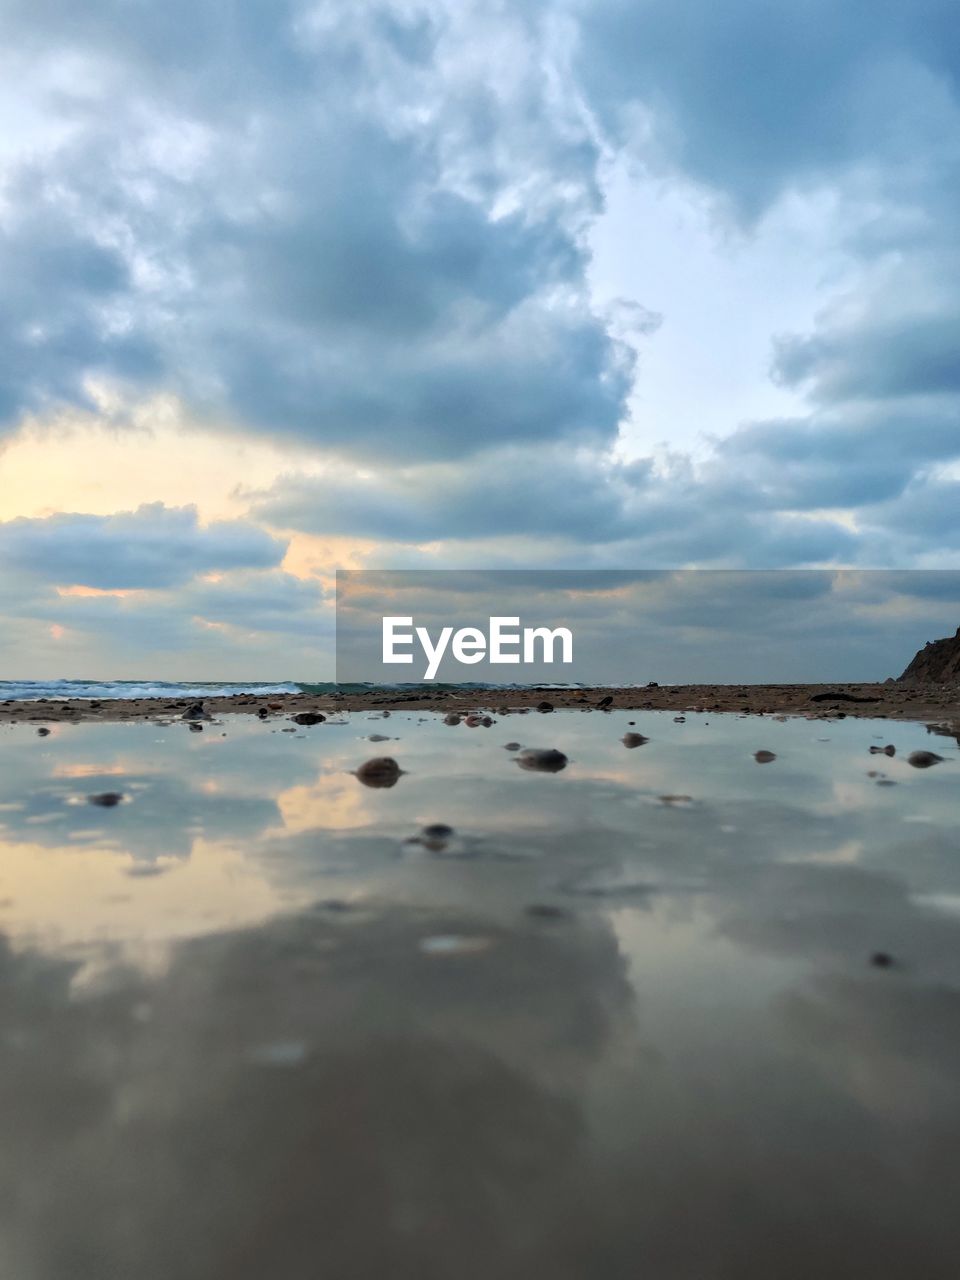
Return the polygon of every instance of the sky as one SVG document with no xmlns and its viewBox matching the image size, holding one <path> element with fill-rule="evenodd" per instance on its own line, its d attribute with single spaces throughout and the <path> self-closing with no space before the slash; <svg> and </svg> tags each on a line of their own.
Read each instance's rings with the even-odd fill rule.
<svg viewBox="0 0 960 1280">
<path fill-rule="evenodd" d="M 511 0 L 87 0 L 0 0 L 0 678 L 331 679 L 335 569 L 756 569 L 758 600 L 772 570 L 822 569 L 823 626 L 901 619 L 887 675 L 920 643 L 960 623 L 954 603 L 905 571 L 960 568 L 960 19 L 951 0 Z M 832 574 L 837 569 L 893 571 L 881 579 Z"/>
</svg>

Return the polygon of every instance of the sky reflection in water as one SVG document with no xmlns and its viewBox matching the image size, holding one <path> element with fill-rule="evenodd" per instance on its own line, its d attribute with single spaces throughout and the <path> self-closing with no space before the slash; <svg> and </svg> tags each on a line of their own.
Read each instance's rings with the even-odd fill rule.
<svg viewBox="0 0 960 1280">
<path fill-rule="evenodd" d="M 27 1280 L 355 1277 L 762 1277 L 954 1275 L 960 1105 L 960 754 L 953 739 L 885 721 L 804 722 L 638 713 L 505 716 L 490 729 L 445 726 L 438 716 L 360 714 L 291 735 L 287 721 L 228 720 L 197 734 L 177 725 L 65 725 L 43 740 L 24 726 L 0 730 L 0 1086 L 4 1099 L 0 1273 Z M 571 763 L 557 775 L 521 770 L 503 743 L 562 748 Z M 404 772 L 394 787 L 365 788 L 350 770 L 379 754 L 394 755 Z M 921 772 L 905 762 L 913 748 L 936 749 L 946 763 Z M 447 842 L 410 843 L 426 823 L 452 825 Z M 113 810 L 89 805 L 87 795 L 113 789 L 128 799 Z M 631 730 L 651 740 L 629 751 L 619 739 Z M 869 965 L 879 949 L 895 957 L 890 970 Z M 889 741 L 894 759 L 867 750 Z"/>
</svg>

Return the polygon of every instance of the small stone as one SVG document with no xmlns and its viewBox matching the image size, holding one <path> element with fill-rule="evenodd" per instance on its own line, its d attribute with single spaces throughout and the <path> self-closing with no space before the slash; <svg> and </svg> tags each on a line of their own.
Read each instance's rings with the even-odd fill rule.
<svg viewBox="0 0 960 1280">
<path fill-rule="evenodd" d="M 37 736 L 44 737 L 49 736 L 51 732 L 50 728 L 44 727 L 39 727 L 36 732 L 37 732 Z"/>
<path fill-rule="evenodd" d="M 356 770 L 356 776 L 361 783 L 372 788 L 389 788 L 394 786 L 400 777 L 402 772 L 395 759 L 388 757 L 376 757 L 367 761 Z"/>
<path fill-rule="evenodd" d="M 102 807 L 115 807 L 123 801 L 124 797 L 122 793 L 112 792 L 101 793 L 93 794 L 87 797 L 89 803 Z"/>
<path fill-rule="evenodd" d="M 206 713 L 202 702 L 198 701 L 190 705 L 182 714 L 181 718 L 185 720 L 192 721 L 212 718 Z"/>
<path fill-rule="evenodd" d="M 773 762 L 777 758 L 774 752 L 767 750 L 759 750 L 754 753 L 754 758 L 756 762 L 761 764 Z"/>
<path fill-rule="evenodd" d="M 639 733 L 632 732 L 624 734 L 621 740 L 625 748 L 632 749 L 638 747 L 647 743 L 650 739 Z"/>
<path fill-rule="evenodd" d="M 894 962 L 893 958 L 889 953 L 882 951 L 873 952 L 870 958 L 870 962 L 874 967 L 885 968 L 893 967 Z"/>
<path fill-rule="evenodd" d="M 368 736 L 369 741 L 377 743 L 391 740 L 387 737 L 389 736 L 376 733 Z"/>
<path fill-rule="evenodd" d="M 685 723 L 685 716 L 681 715 L 673 717 L 675 723 Z"/>
<path fill-rule="evenodd" d="M 451 712 L 444 716 L 443 723 L 448 726 L 454 726 L 459 725 L 461 718 L 459 714 Z"/>
<path fill-rule="evenodd" d="M 880 746 L 870 745 L 869 750 L 870 754 L 883 754 L 890 757 L 894 756 L 896 750 L 894 744 L 888 744 L 884 746 Z"/>
<path fill-rule="evenodd" d="M 942 762 L 944 758 L 932 752 L 924 750 L 918 750 L 911 753 L 908 757 L 908 762 L 912 767 L 924 769 L 931 767 Z"/>
<path fill-rule="evenodd" d="M 525 909 L 525 914 L 533 918 L 549 920 L 557 920 L 569 918 L 569 912 L 558 906 L 547 904 L 536 903 L 528 905 Z"/>
<path fill-rule="evenodd" d="M 434 823 L 423 827 L 421 831 L 421 836 L 429 840 L 443 841 L 452 837 L 455 833 L 452 827 L 443 823 Z"/>
<path fill-rule="evenodd" d="M 607 695 L 600 699 L 597 704 L 598 709 L 604 709 L 609 707 L 613 704 L 613 699 L 612 695 Z"/>
<path fill-rule="evenodd" d="M 257 713 L 258 717 L 262 720 L 266 720 L 269 715 L 269 711 L 267 707 L 260 707 Z"/>
<path fill-rule="evenodd" d="M 525 770 L 555 773 L 564 769 L 568 763 L 568 759 L 564 753 L 556 749 L 524 748 L 516 758 L 518 764 Z"/>
<path fill-rule="evenodd" d="M 293 722 L 299 725 L 306 726 L 313 726 L 325 722 L 326 718 L 323 714 L 316 712 L 303 712 L 295 714 L 292 718 Z"/>
<path fill-rule="evenodd" d="M 195 721 L 191 721 L 188 726 L 191 732 L 203 732 L 203 725 L 200 723 Z"/>
<path fill-rule="evenodd" d="M 541 713 L 548 713 L 553 712 L 554 709 L 553 704 L 545 700 L 543 700 L 537 704 L 536 710 Z"/>
<path fill-rule="evenodd" d="M 504 749 L 510 752 L 515 752 L 521 750 L 521 744 L 516 742 L 509 742 L 506 744 L 504 744 Z"/>
</svg>

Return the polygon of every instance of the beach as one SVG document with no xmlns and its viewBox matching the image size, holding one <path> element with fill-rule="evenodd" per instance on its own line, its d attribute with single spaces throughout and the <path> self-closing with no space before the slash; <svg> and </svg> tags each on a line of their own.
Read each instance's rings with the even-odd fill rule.
<svg viewBox="0 0 960 1280">
<path fill-rule="evenodd" d="M 743 714 L 743 690 L 585 691 L 585 701 L 671 699 L 667 709 L 565 709 L 576 694 L 510 692 L 514 712 L 469 717 L 372 693 L 363 708 L 329 704 L 312 725 L 289 718 L 316 700 L 280 701 L 265 719 L 209 704 L 211 719 L 182 721 L 178 706 L 93 709 L 75 726 L 60 708 L 28 704 L 0 733 L 0 977 L 4 1013 L 0 1080 L 7 1106 L 0 1264 L 20 1280 L 136 1276 L 141 1280 L 297 1280 L 306 1275 L 418 1277 L 636 1276 L 847 1279 L 853 1267 L 881 1280 L 948 1280 L 955 1260 L 954 1157 L 960 1134 L 960 877 L 956 868 L 958 743 L 892 711 L 904 702 L 822 704 L 754 689 L 758 714 Z M 683 709 L 709 697 L 730 700 L 737 714 Z"/>
<path fill-rule="evenodd" d="M 271 718 L 314 712 L 328 715 L 339 712 L 374 710 L 413 710 L 465 714 L 475 710 L 501 715 L 531 712 L 544 702 L 557 710 L 630 710 L 800 716 L 810 718 L 863 717 L 926 721 L 960 732 L 960 685 L 886 681 L 881 683 L 736 685 L 710 684 L 629 687 L 563 688 L 548 686 L 495 689 L 432 689 L 426 684 L 415 690 L 382 688 L 342 694 L 279 693 L 202 698 L 204 710 L 211 715 L 256 715 L 264 709 Z M 184 696 L 173 698 L 155 697 L 16 700 L 0 701 L 0 723 L 63 723 L 91 721 L 134 721 L 180 717 L 196 699 Z"/>
</svg>

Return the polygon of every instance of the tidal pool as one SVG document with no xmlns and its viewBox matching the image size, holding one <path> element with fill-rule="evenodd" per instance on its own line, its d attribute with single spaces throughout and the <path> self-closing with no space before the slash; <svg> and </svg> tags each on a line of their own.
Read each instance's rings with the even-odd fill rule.
<svg viewBox="0 0 960 1280">
<path fill-rule="evenodd" d="M 513 715 L 473 729 L 427 714 L 362 712 L 310 728 L 233 716 L 193 733 L 185 723 L 58 725 L 43 739 L 29 726 L 0 728 L 0 1275 L 16 1280 L 510 1280 L 543 1276 L 558 1280 L 789 1280 L 956 1276 L 960 1230 L 960 756 L 955 739 L 886 720 L 807 721 L 657 713 Z M 505 744 L 562 750 L 569 762 L 556 772 L 522 768 Z M 397 760 L 399 775 L 369 786 L 354 771 L 384 754 Z M 912 750 L 936 751 L 943 763 L 921 770 L 906 761 Z M 113 808 L 88 802 L 105 791 L 123 795 Z"/>
</svg>

